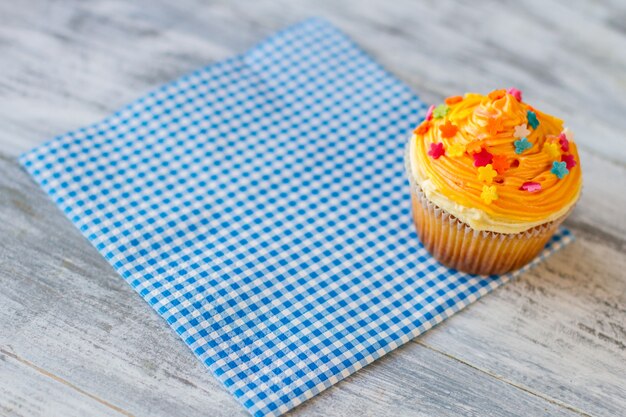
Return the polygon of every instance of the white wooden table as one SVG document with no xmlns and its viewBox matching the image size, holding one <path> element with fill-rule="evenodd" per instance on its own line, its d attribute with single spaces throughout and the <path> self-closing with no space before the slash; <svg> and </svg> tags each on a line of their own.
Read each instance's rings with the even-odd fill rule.
<svg viewBox="0 0 626 417">
<path fill-rule="evenodd" d="M 364 48 L 431 103 L 463 91 L 487 92 L 494 88 L 516 86 L 523 90 L 527 101 L 548 112 L 562 116 L 575 132 L 580 148 L 585 181 L 583 198 L 567 224 L 577 236 L 577 241 L 513 283 L 505 286 L 406 346 L 390 354 L 291 412 L 296 416 L 513 415 L 626 416 L 626 54 L 626 9 L 622 0 L 497 2 L 401 1 L 306 1 L 204 2 L 199 0 L 155 1 L 33 1 L 0 2 L 0 415 L 19 416 L 137 415 L 142 416 L 246 416 L 245 412 L 154 312 L 116 274 L 15 162 L 18 154 L 57 134 L 95 121 L 156 86 L 206 64 L 242 51 L 276 30 L 310 16 L 323 16 L 348 33 Z"/>
</svg>

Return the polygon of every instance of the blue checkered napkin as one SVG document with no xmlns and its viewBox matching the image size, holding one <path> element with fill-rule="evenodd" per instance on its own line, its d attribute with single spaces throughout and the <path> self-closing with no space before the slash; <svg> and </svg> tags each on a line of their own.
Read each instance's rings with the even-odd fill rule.
<svg viewBox="0 0 626 417">
<path fill-rule="evenodd" d="M 466 275 L 440 266 L 420 245 L 411 221 L 407 180 L 402 169 L 405 137 L 423 116 L 425 106 L 405 85 L 387 73 L 332 26 L 319 20 L 310 20 L 279 33 L 242 56 L 201 69 L 151 93 L 99 123 L 61 136 L 21 157 L 22 164 L 123 278 L 159 313 L 243 405 L 255 416 L 278 416 L 421 333 L 520 273 L 491 278 Z M 543 259 L 572 239 L 564 229 L 551 242 L 539 258 Z"/>
</svg>

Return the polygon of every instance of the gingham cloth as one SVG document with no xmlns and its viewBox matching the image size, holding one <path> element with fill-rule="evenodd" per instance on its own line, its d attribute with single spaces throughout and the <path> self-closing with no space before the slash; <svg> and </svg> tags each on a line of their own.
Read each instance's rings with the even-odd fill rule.
<svg viewBox="0 0 626 417">
<path fill-rule="evenodd" d="M 120 275 L 157 311 L 235 397 L 255 416 L 277 416 L 415 337 L 520 273 L 490 277 L 471 276 L 442 267 L 421 247 L 411 221 L 409 191 L 403 163 L 404 139 L 424 116 L 425 106 L 408 87 L 386 72 L 330 24 L 314 18 L 275 35 L 243 55 L 201 69 L 151 93 L 97 124 L 62 135 L 21 157 L 21 163 Z M 539 258 L 544 258 L 571 240 L 569 232 L 561 229 Z"/>
</svg>

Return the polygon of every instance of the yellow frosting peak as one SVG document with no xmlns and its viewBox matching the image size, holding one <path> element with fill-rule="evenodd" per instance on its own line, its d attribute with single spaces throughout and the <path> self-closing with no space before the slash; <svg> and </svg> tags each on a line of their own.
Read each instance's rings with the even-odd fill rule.
<svg viewBox="0 0 626 417">
<path fill-rule="evenodd" d="M 446 99 L 446 103 L 430 110 L 426 120 L 416 128 L 409 148 L 412 173 L 428 197 L 436 203 L 476 229 L 508 233 L 518 232 L 555 219 L 566 213 L 578 199 L 582 182 L 579 157 L 571 132 L 563 128 L 562 120 L 539 111 L 521 101 L 521 93 L 496 90 L 487 95 L 469 93 L 462 97 L 457 96 Z"/>
</svg>

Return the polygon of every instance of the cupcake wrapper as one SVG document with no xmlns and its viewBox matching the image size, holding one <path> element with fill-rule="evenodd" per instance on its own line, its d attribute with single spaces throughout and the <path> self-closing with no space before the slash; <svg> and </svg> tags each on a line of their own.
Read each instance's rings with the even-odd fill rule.
<svg viewBox="0 0 626 417">
<path fill-rule="evenodd" d="M 507 234 L 484 231 L 478 231 L 472 228 L 429 201 L 419 187 L 413 186 L 411 190 L 413 218 L 420 239 L 425 248 L 439 261 L 446 266 L 469 273 L 482 275 L 501 274 L 520 268 L 532 260 L 545 246 L 566 216 L 523 232 L 512 234 Z"/>
<path fill-rule="evenodd" d="M 407 153 L 407 171 L 410 178 L 413 219 L 420 239 L 425 248 L 439 261 L 446 266 L 469 273 L 482 275 L 501 274 L 520 268 L 532 260 L 545 246 L 569 213 L 554 221 L 549 222 L 519 233 L 508 234 L 475 230 L 428 200 L 418 184 L 414 180 L 409 166 Z"/>
</svg>

